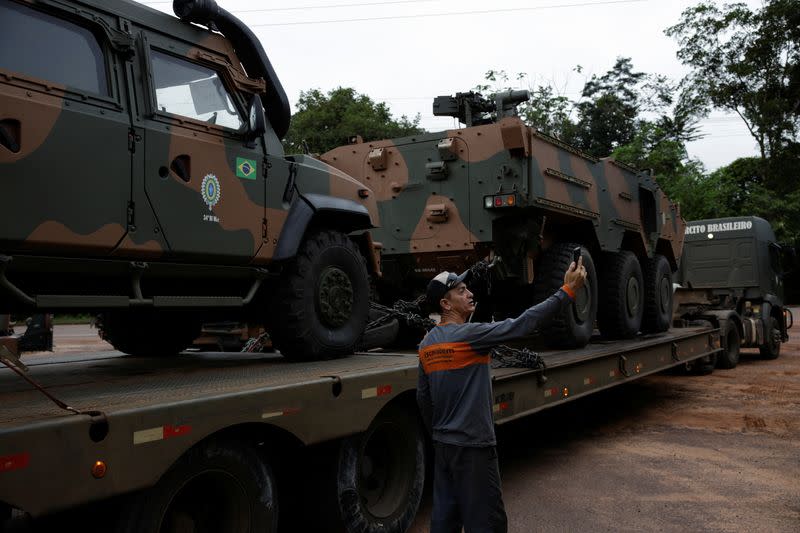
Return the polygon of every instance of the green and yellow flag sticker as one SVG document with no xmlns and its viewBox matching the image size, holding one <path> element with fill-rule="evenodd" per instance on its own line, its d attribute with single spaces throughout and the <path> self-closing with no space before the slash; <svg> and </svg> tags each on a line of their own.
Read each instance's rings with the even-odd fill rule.
<svg viewBox="0 0 800 533">
<path fill-rule="evenodd" d="M 257 177 L 257 168 L 255 160 L 237 157 L 236 162 L 236 176 L 244 179 L 255 180 Z"/>
</svg>

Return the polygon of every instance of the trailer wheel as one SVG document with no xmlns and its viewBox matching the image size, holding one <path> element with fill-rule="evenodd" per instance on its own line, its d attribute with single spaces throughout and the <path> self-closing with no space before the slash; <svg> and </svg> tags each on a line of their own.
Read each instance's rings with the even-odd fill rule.
<svg viewBox="0 0 800 533">
<path fill-rule="evenodd" d="M 723 350 L 718 354 L 716 365 L 717 368 L 726 369 L 732 369 L 736 367 L 739 361 L 740 355 L 740 334 L 737 324 L 731 320 L 727 320 L 724 332 L 722 334 L 722 346 Z"/>
<path fill-rule="evenodd" d="M 285 357 L 296 360 L 310 360 L 342 356 L 353 352 L 364 331 L 369 310 L 369 282 L 365 261 L 356 244 L 340 231 L 327 230 L 314 233 L 305 239 L 295 259 L 285 266 L 277 288 L 277 302 L 274 306 L 271 333 L 274 344 Z"/>
<path fill-rule="evenodd" d="M 101 314 L 97 322 L 99 335 L 117 350 L 130 355 L 139 356 L 169 356 L 177 354 L 189 346 L 201 333 L 201 321 L 185 313 L 165 311 L 114 310 Z"/>
<path fill-rule="evenodd" d="M 404 532 L 411 526 L 421 500 L 425 476 L 425 448 L 421 426 L 415 415 L 399 406 L 387 408 L 377 416 L 366 432 L 343 440 L 340 450 L 337 475 L 337 500 L 339 514 L 346 531 L 369 533 Z"/>
<path fill-rule="evenodd" d="M 651 259 L 647 259 L 643 265 L 644 293 L 644 308 L 641 328 L 643 332 L 662 332 L 668 330 L 671 323 L 673 306 L 672 289 L 672 272 L 668 261 L 663 255 L 657 254 Z"/>
<path fill-rule="evenodd" d="M 591 338 L 598 305 L 597 293 L 598 289 L 597 276 L 593 260 L 588 250 L 582 248 L 583 264 L 587 272 L 586 284 L 577 293 L 574 302 L 565 313 L 553 319 L 548 327 L 545 342 L 552 347 L 577 348 L 585 346 Z M 580 245 L 576 243 L 559 243 L 552 246 L 545 252 L 537 267 L 537 271 L 543 274 L 534 283 L 534 301 L 538 303 L 549 297 L 563 285 L 564 274 L 572 261 L 572 250 Z"/>
<path fill-rule="evenodd" d="M 606 252 L 602 265 L 600 279 L 600 297 L 598 313 L 598 326 L 602 334 L 608 338 L 633 338 L 641 328 L 644 304 L 644 286 L 641 268 L 636 256 L 631 251 Z"/>
<path fill-rule="evenodd" d="M 118 533 L 181 533 L 187 531 L 195 533 L 249 533 L 277 531 L 278 513 L 273 473 L 254 448 L 234 441 L 210 441 L 190 449 L 165 473 L 155 486 L 130 496 L 123 505 L 118 526 Z"/>
<path fill-rule="evenodd" d="M 770 316 L 766 322 L 765 342 L 759 347 L 760 355 L 763 359 L 775 359 L 779 358 L 781 345 L 780 339 L 781 335 L 778 322 L 774 316 Z"/>
</svg>

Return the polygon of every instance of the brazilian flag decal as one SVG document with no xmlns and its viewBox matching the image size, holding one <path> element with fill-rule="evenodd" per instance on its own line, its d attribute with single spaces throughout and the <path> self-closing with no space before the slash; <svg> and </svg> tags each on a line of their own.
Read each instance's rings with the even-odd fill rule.
<svg viewBox="0 0 800 533">
<path fill-rule="evenodd" d="M 240 157 L 237 157 L 236 162 L 236 176 L 240 178 L 255 180 L 257 177 L 257 169 L 255 160 L 248 159 Z"/>
</svg>

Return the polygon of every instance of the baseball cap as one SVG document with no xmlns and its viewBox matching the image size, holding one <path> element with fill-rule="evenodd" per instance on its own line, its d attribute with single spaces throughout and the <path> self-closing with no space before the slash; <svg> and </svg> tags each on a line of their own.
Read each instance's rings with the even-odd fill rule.
<svg viewBox="0 0 800 533">
<path fill-rule="evenodd" d="M 441 272 L 430 281 L 427 287 L 426 296 L 426 301 L 428 305 L 438 311 L 438 303 L 444 296 L 446 292 L 456 287 L 459 283 L 463 282 L 468 278 L 469 270 L 468 270 L 459 275 L 446 271 Z"/>
</svg>

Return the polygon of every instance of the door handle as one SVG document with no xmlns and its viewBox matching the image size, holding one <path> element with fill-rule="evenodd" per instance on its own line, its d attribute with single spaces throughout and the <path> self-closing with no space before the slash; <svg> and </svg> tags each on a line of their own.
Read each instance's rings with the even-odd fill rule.
<svg viewBox="0 0 800 533">
<path fill-rule="evenodd" d="M 21 125 L 19 121 L 14 119 L 5 119 L 0 121 L 0 144 L 9 150 L 13 153 L 18 153 L 20 150 L 20 145 Z"/>
<path fill-rule="evenodd" d="M 190 182 L 191 172 L 191 160 L 189 155 L 179 155 L 171 162 L 170 169 L 185 182 Z"/>
</svg>

